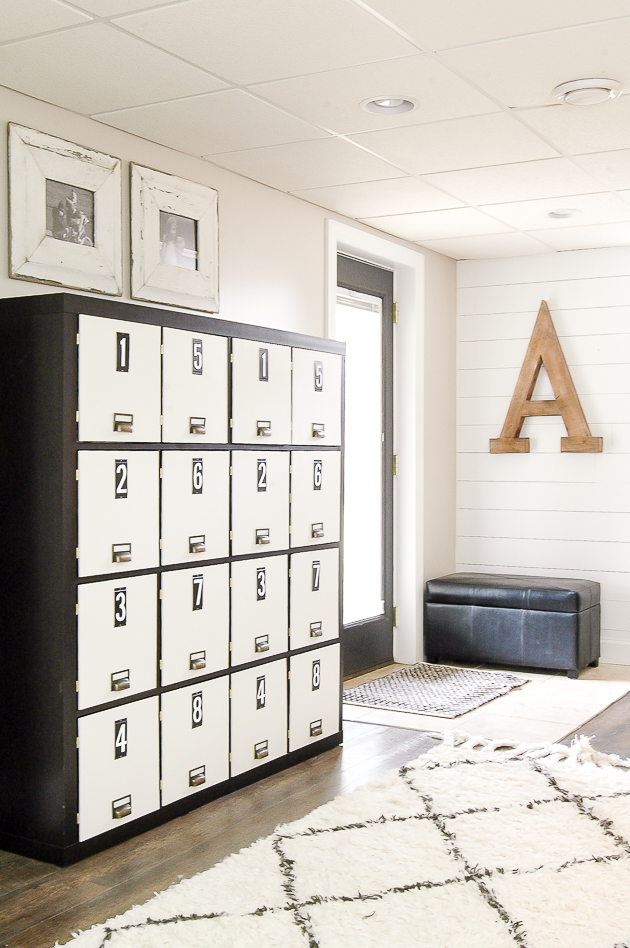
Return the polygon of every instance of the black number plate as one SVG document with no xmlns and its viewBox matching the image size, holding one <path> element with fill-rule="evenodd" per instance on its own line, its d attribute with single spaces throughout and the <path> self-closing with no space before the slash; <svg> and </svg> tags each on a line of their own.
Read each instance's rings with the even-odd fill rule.
<svg viewBox="0 0 630 948">
<path fill-rule="evenodd" d="M 127 756 L 128 748 L 128 738 L 127 719 L 122 719 L 115 722 L 115 731 L 114 752 L 115 760 Z"/>
<path fill-rule="evenodd" d="M 312 591 L 319 591 L 320 587 L 321 565 L 320 561 L 312 561 Z"/>
<path fill-rule="evenodd" d="M 192 728 L 200 727 L 203 723 L 203 693 L 200 691 L 192 694 L 192 701 L 191 716 Z"/>
<path fill-rule="evenodd" d="M 322 486 L 323 470 L 323 464 L 322 460 L 313 460 L 313 490 L 321 490 Z"/>
<path fill-rule="evenodd" d="M 128 463 L 126 459 L 117 459 L 115 462 L 115 498 L 120 499 L 127 498 L 128 494 Z"/>
<path fill-rule="evenodd" d="M 197 611 L 203 609 L 203 586 L 204 578 L 203 574 L 197 574 L 192 576 L 192 610 Z"/>
<path fill-rule="evenodd" d="M 323 364 L 319 361 L 314 361 L 314 389 L 317 393 L 323 391 Z"/>
<path fill-rule="evenodd" d="M 114 627 L 116 628 L 126 626 L 127 622 L 127 591 L 126 587 L 121 587 L 114 590 Z"/>
<path fill-rule="evenodd" d="M 129 372 L 130 338 L 129 333 L 125 333 L 117 332 L 117 357 L 116 371 L 121 372 Z"/>
<path fill-rule="evenodd" d="M 259 380 L 266 382 L 269 380 L 269 350 L 265 348 L 259 348 Z"/>
<path fill-rule="evenodd" d="M 192 338 L 192 375 L 203 375 L 203 343 L 202 339 Z"/>
<path fill-rule="evenodd" d="M 257 459 L 257 492 L 265 492 L 267 489 L 267 459 Z"/>
<path fill-rule="evenodd" d="M 203 490 L 203 458 L 192 458 L 192 494 L 202 494 Z"/>
<path fill-rule="evenodd" d="M 266 702 L 266 687 L 265 676 L 261 676 L 256 679 L 256 710 L 265 708 Z"/>
<path fill-rule="evenodd" d="M 320 689 L 321 679 L 321 660 L 315 660 L 312 664 L 312 691 Z"/>
<path fill-rule="evenodd" d="M 256 568 L 256 597 L 258 601 L 266 599 L 266 568 Z"/>
</svg>

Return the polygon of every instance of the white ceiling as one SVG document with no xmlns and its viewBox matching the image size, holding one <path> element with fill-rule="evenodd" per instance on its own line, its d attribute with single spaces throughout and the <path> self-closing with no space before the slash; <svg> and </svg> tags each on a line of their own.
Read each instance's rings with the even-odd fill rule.
<svg viewBox="0 0 630 948">
<path fill-rule="evenodd" d="M 298 0 L 3 0 L 0 22 L 0 84 L 190 154 L 455 258 L 507 256 L 630 244 L 630 3 L 624 0 Z M 560 82 L 589 77 L 617 78 L 628 94 L 602 105 L 580 108 L 556 104 L 550 92 Z M 361 100 L 382 95 L 408 96 L 418 103 L 413 113 L 379 116 L 360 109 Z M 562 207 L 580 211 L 574 218 L 552 219 L 547 213 Z"/>
</svg>

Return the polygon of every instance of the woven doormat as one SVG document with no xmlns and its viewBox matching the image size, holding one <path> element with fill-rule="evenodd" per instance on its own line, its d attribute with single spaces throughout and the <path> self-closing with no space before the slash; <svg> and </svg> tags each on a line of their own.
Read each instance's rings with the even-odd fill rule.
<svg viewBox="0 0 630 948">
<path fill-rule="evenodd" d="M 447 718 L 453 718 L 475 709 L 497 697 L 501 696 L 526 683 L 528 679 L 506 673 L 422 663 L 344 691 L 343 700 L 346 704 L 375 708 L 424 714 Z"/>
</svg>

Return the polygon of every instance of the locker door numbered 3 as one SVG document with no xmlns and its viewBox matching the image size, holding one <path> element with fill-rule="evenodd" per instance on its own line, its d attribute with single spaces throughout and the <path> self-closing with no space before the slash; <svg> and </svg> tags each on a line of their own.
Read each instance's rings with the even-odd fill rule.
<svg viewBox="0 0 630 948">
<path fill-rule="evenodd" d="M 233 562 L 231 566 L 231 637 L 232 643 L 231 664 L 235 666 L 254 661 L 264 653 L 268 656 L 286 651 L 288 643 L 288 566 L 286 554 Z"/>
</svg>

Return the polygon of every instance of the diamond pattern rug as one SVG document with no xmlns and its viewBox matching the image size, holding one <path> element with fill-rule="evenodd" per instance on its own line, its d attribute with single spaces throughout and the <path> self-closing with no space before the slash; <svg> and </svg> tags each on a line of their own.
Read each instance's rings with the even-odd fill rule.
<svg viewBox="0 0 630 948">
<path fill-rule="evenodd" d="M 453 718 L 468 712 L 526 683 L 529 679 L 508 673 L 421 663 L 344 691 L 343 700 L 345 704 L 374 708 L 418 713 L 448 718 Z"/>
<path fill-rule="evenodd" d="M 466 738 L 451 732 L 441 744 L 397 772 L 323 806 L 210 869 L 163 892 L 149 902 L 75 937 L 72 948 L 347 948 L 399 948 L 404 945 L 425 948 L 630 948 L 630 762 L 595 752 L 584 737 L 570 749 L 562 745 L 515 745 Z"/>
</svg>

